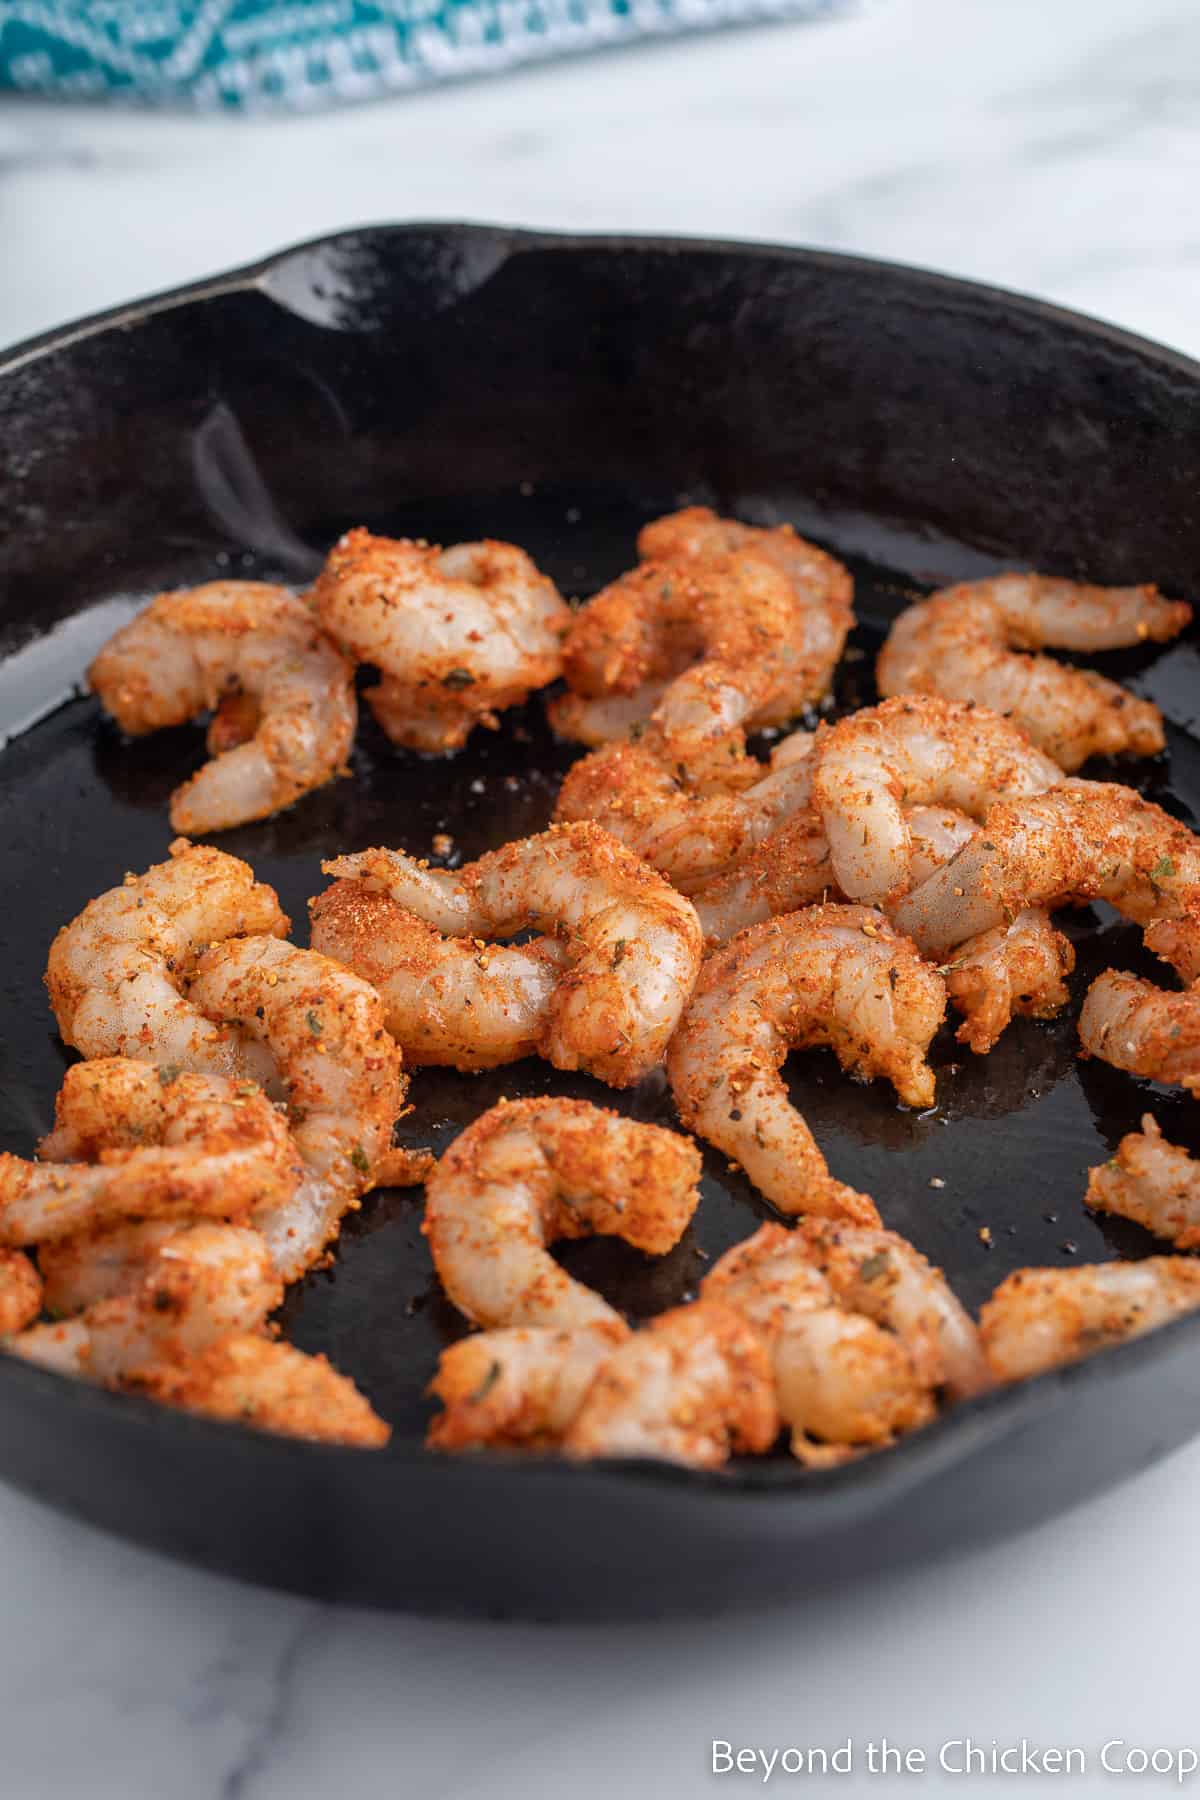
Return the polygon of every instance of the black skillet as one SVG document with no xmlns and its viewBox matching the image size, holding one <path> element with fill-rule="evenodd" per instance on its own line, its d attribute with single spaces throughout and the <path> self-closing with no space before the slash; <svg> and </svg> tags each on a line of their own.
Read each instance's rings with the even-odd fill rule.
<svg viewBox="0 0 1200 1800">
<path fill-rule="evenodd" d="M 66 1065 L 40 985 L 50 934 L 90 897 L 165 853 L 167 794 L 204 754 L 193 729 L 128 744 L 73 685 L 126 599 L 223 571 L 303 581 L 335 534 L 351 523 L 448 541 L 488 534 L 526 545 L 568 593 L 587 593 L 629 563 L 639 523 L 688 499 L 755 521 L 790 519 L 853 565 L 860 625 L 838 680 L 839 706 L 871 699 L 871 652 L 906 597 L 936 583 L 1012 564 L 1195 595 L 1200 564 L 1200 366 L 1122 333 L 1034 302 L 903 268 L 807 252 L 695 242 L 555 238 L 490 228 L 434 225 L 361 230 L 45 337 L 0 359 L 0 718 L 12 736 L 0 759 L 4 953 L 0 978 L 0 1145 L 28 1154 Z M 580 1468 L 492 1455 L 452 1460 L 424 1452 L 425 1386 L 440 1347 L 463 1328 L 438 1291 L 420 1233 L 420 1193 L 379 1193 L 345 1232 L 334 1268 L 308 1278 L 283 1310 L 287 1335 L 351 1373 L 396 1428 L 382 1454 L 305 1446 L 154 1409 L 0 1359 L 0 1475 L 68 1511 L 194 1562 L 315 1595 L 420 1610 L 613 1618 L 753 1602 L 1016 1530 L 1100 1490 L 1188 1438 L 1200 1423 L 1200 1316 L 1074 1369 L 961 1408 L 895 1449 L 832 1473 L 806 1473 L 781 1454 L 710 1477 L 642 1463 Z M 1093 1219 L 1081 1205 L 1085 1174 L 1151 1104 L 1170 1138 L 1200 1144 L 1195 1104 L 1076 1058 L 1073 1018 L 1016 1024 L 986 1060 L 937 1040 L 938 1107 L 926 1116 L 898 1110 L 886 1085 L 853 1086 L 824 1052 L 792 1059 L 792 1088 L 838 1175 L 876 1195 L 886 1219 L 933 1257 L 974 1307 L 1012 1267 L 1149 1254 L 1148 1235 Z M 536 702 L 447 762 L 392 751 L 366 719 L 353 774 L 279 818 L 220 839 L 277 887 L 301 934 L 322 854 L 384 841 L 426 854 L 443 830 L 464 858 L 545 823 L 570 750 L 551 740 Z M 691 1295 L 708 1261 L 768 1212 L 721 1158 L 709 1157 L 702 1209 L 682 1245 L 659 1263 L 612 1243 L 574 1246 L 564 1260 L 635 1317 Z M 1200 811 L 1200 658 L 1187 643 L 1105 660 L 1105 666 L 1165 706 L 1170 755 L 1123 773 L 1185 819 Z M 578 1093 L 659 1121 L 673 1117 L 660 1080 L 621 1097 L 533 1062 L 478 1078 L 417 1071 L 405 1140 L 441 1145 L 499 1094 Z M 1092 973 L 1111 963 L 1140 966 L 1135 932 L 1087 912 L 1076 918 L 1076 1003 Z"/>
</svg>

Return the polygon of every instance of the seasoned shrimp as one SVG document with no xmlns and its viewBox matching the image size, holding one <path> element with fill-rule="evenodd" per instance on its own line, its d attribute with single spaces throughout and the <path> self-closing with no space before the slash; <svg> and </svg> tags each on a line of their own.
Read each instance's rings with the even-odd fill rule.
<svg viewBox="0 0 1200 1800">
<path fill-rule="evenodd" d="M 365 695 L 381 727 L 393 742 L 426 751 L 448 751 L 462 744 L 476 724 L 495 725 L 497 712 L 520 702 L 560 674 L 562 640 L 572 617 L 553 583 L 516 546 L 489 540 L 442 549 L 422 541 L 387 539 L 358 528 L 346 534 L 333 549 L 310 595 L 328 632 L 357 659 L 379 666 L 383 680 Z"/>
<path fill-rule="evenodd" d="M 182 992 L 199 954 L 210 944 L 245 934 L 285 935 L 290 925 L 272 888 L 256 881 L 248 864 L 219 850 L 178 839 L 170 846 L 170 858 L 92 900 L 53 940 L 45 978 L 62 1039 L 88 1057 L 133 1056 L 199 1072 L 266 1082 L 273 1073 L 270 1056 L 206 1017 Z"/>
<path fill-rule="evenodd" d="M 560 1269 L 546 1247 L 557 1239 L 597 1234 L 618 1236 L 645 1252 L 662 1255 L 677 1243 L 697 1207 L 700 1155 L 695 1145 L 671 1131 L 626 1119 L 577 1100 L 538 1099 L 498 1104 L 473 1123 L 446 1151 L 428 1181 L 424 1229 L 443 1288 L 460 1311 L 479 1325 L 571 1327 L 620 1321 L 608 1303 Z"/>
<path fill-rule="evenodd" d="M 1016 1014 L 1043 1019 L 1055 1016 L 1071 998 L 1065 980 L 1075 966 L 1073 945 L 1053 926 L 1045 910 L 1025 908 L 1012 920 L 965 942 L 943 971 L 950 1000 L 966 1017 L 956 1036 L 977 1054 L 987 1054 Z"/>
<path fill-rule="evenodd" d="M 62 1239 L 48 1240 L 38 1246 L 37 1260 L 44 1287 L 44 1307 L 55 1318 L 78 1313 L 100 1301 L 109 1299 L 134 1286 L 155 1254 L 182 1229 L 179 1221 L 161 1218 L 117 1225 Z"/>
<path fill-rule="evenodd" d="M 1120 1262 L 1071 1268 L 1025 1268 L 1006 1277 L 980 1312 L 980 1335 L 994 1379 L 1001 1382 L 1016 1381 L 1083 1358 L 1144 1333 L 1200 1306 L 1200 1262 L 1187 1257 L 1161 1256 L 1134 1263 Z"/>
<path fill-rule="evenodd" d="M 592 697 L 568 689 L 547 704 L 547 713 L 556 732 L 563 738 L 596 748 L 624 739 L 638 740 L 651 725 L 654 714 L 671 684 L 667 679 L 647 679 L 631 693 L 610 693 Z M 687 664 L 684 657 L 676 674 Z"/>
<path fill-rule="evenodd" d="M 834 872 L 841 890 L 855 900 L 893 906 L 911 885 L 912 834 L 903 809 L 913 806 L 948 806 L 981 820 L 995 800 L 1040 793 L 1063 779 L 1058 765 L 1033 746 L 1018 726 L 988 710 L 929 697 L 905 696 L 862 710 L 842 720 L 825 735 L 818 750 L 812 797 L 828 836 Z"/>
<path fill-rule="evenodd" d="M 456 872 L 436 870 L 397 852 L 377 848 L 322 864 L 327 874 L 366 881 L 443 933 L 461 937 L 507 937 L 527 928 L 554 933 L 565 945 L 564 964 L 536 1047 L 558 1068 L 583 1069 L 614 1086 L 632 1085 L 660 1062 L 693 986 L 702 951 L 701 930 L 692 905 L 659 875 L 598 826 L 578 823 L 510 843 Z"/>
<path fill-rule="evenodd" d="M 206 710 L 217 709 L 207 742 L 212 760 L 172 794 L 170 818 L 176 832 L 213 832 L 268 816 L 333 779 L 344 766 L 354 735 L 356 715 L 352 665 L 324 635 L 310 609 L 285 589 L 258 582 L 220 581 L 160 596 L 106 644 L 88 670 L 89 684 L 124 731 L 137 735 L 186 722 Z"/>
<path fill-rule="evenodd" d="M 1200 1096 L 1200 982 L 1183 991 L 1162 990 L 1153 983 L 1123 972 L 1110 970 L 1100 975 L 1089 989 L 1079 1019 L 1079 1038 L 1084 1051 L 1114 1066 L 1146 1078 L 1183 1087 Z"/>
<path fill-rule="evenodd" d="M 580 1460 L 602 1457 L 656 1458 L 698 1468 L 719 1468 L 733 1451 L 763 1452 L 770 1448 L 780 1428 L 770 1356 L 761 1339 L 732 1308 L 705 1299 L 659 1315 L 619 1347 L 603 1362 L 566 1434 L 563 1447 L 567 1455 Z"/>
<path fill-rule="evenodd" d="M 1073 779 L 1042 795 L 999 802 L 987 814 L 986 828 L 898 905 L 895 921 L 928 953 L 938 953 L 1010 921 L 1025 907 L 1053 908 L 1102 898 L 1139 924 L 1171 918 L 1186 922 L 1200 887 L 1200 839 L 1164 811 L 1125 786 Z M 1183 938 L 1174 944 L 1175 954 L 1184 956 Z"/>
<path fill-rule="evenodd" d="M 841 1307 L 828 1280 L 815 1265 L 804 1237 L 774 1224 L 766 1224 L 719 1259 L 701 1285 L 701 1297 L 733 1306 L 764 1339 L 772 1355 L 779 1408 L 791 1435 L 793 1453 L 803 1461 L 818 1464 L 840 1461 L 855 1448 L 881 1445 L 930 1421 L 937 1409 L 931 1385 L 919 1377 L 903 1340 L 873 1319 Z"/>
<path fill-rule="evenodd" d="M 1125 1216 L 1175 1244 L 1180 1251 L 1200 1248 L 1200 1163 L 1180 1147 L 1168 1143 L 1151 1114 L 1143 1115 L 1141 1131 L 1125 1135 L 1111 1160 L 1089 1171 L 1086 1203 L 1090 1208 Z"/>
<path fill-rule="evenodd" d="M 0 1154 L 0 1242 L 19 1246 L 64 1238 L 134 1218 L 190 1219 L 194 1216 L 242 1220 L 257 1208 L 286 1205 L 305 1173 L 285 1121 L 255 1086 L 115 1057 L 80 1063 L 67 1070 L 56 1104 L 56 1127 L 39 1145 L 40 1163 Z"/>
<path fill-rule="evenodd" d="M 43 1305 L 43 1285 L 37 1269 L 25 1254 L 16 1249 L 0 1249 L 0 1340 L 22 1331 L 38 1317 Z"/>
<path fill-rule="evenodd" d="M 629 1330 L 615 1320 L 564 1329 L 512 1327 L 473 1334 L 443 1350 L 429 1392 L 440 1399 L 445 1409 L 431 1422 L 426 1441 L 429 1446 L 450 1452 L 480 1445 L 547 1448 L 558 1444 L 577 1413 L 598 1370 Z"/>
<path fill-rule="evenodd" d="M 682 1121 L 743 1165 L 749 1177 L 783 1213 L 808 1212 L 878 1223 L 874 1202 L 832 1178 L 805 1122 L 791 1103 L 779 1070 L 791 1048 L 816 1044 L 831 1045 L 845 1069 L 859 1077 L 887 1076 L 904 1103 L 924 1108 L 934 1101 L 934 1075 L 925 1060 L 925 1051 L 945 1012 L 945 983 L 880 913 L 862 907 L 831 905 L 794 913 L 744 931 L 705 963 L 694 995 L 668 1052 L 668 1072 Z"/>
<path fill-rule="evenodd" d="M 392 1431 L 350 1380 L 335 1369 L 324 1355 L 309 1355 L 288 1343 L 245 1332 L 227 1336 L 194 1354 L 158 1361 L 134 1370 L 122 1384 L 157 1400 L 185 1410 L 283 1435 L 362 1448 L 378 1448 L 387 1443 Z"/>
<path fill-rule="evenodd" d="M 371 983 L 384 1001 L 386 1026 L 410 1064 L 446 1064 L 466 1071 L 504 1064 L 535 1053 L 548 1030 L 554 995 L 567 959 L 567 945 L 549 936 L 521 946 L 478 945 L 469 938 L 448 938 L 366 880 L 337 880 L 310 904 L 313 948 L 337 960 Z"/>
<path fill-rule="evenodd" d="M 144 1239 L 142 1261 L 129 1260 L 124 1284 L 112 1295 L 96 1300 L 77 1316 L 46 1324 L 34 1325 L 9 1340 L 5 1348 L 26 1359 L 55 1370 L 101 1382 L 116 1380 L 164 1356 L 183 1356 L 199 1351 L 230 1332 L 256 1329 L 281 1301 L 283 1289 L 262 1236 L 248 1227 L 206 1222 L 173 1229 L 163 1240 Z"/>
<path fill-rule="evenodd" d="M 882 695 L 921 693 L 984 704 L 1012 718 L 1068 772 L 1094 754 L 1155 754 L 1164 748 L 1162 718 L 1158 708 L 1099 675 L 1060 664 L 1050 658 L 1019 653 L 1047 646 L 1085 652 L 1173 638 L 1192 618 L 1188 604 L 1164 600 L 1153 586 L 1108 589 L 1030 574 L 1008 574 L 943 590 L 899 615 L 877 662 L 877 682 Z"/>
<path fill-rule="evenodd" d="M 742 747 L 735 743 L 731 767 L 735 780 L 716 779 L 707 764 L 699 775 L 685 763 L 671 764 L 646 743 L 614 743 L 581 759 L 568 771 L 559 794 L 555 815 L 559 821 L 593 820 L 668 877 L 682 891 L 688 894 L 763 840 L 783 818 L 807 806 L 811 789 L 811 734 L 797 733 L 804 747 L 768 770 L 740 753 Z M 748 785 L 739 778 L 747 766 L 753 777 Z"/>
<path fill-rule="evenodd" d="M 346 1210 L 381 1179 L 402 1180 L 390 1149 L 393 1127 L 402 1110 L 407 1084 L 397 1047 L 385 1029 L 383 1003 L 370 985 L 326 956 L 266 937 L 231 939 L 212 948 L 198 962 L 189 993 L 194 1005 L 267 1048 L 286 1093 L 292 1133 L 306 1168 L 306 1178 L 291 1197 L 255 1208 L 252 1219 L 267 1241 L 277 1268 L 287 1281 L 295 1279 L 320 1255 Z"/>
</svg>

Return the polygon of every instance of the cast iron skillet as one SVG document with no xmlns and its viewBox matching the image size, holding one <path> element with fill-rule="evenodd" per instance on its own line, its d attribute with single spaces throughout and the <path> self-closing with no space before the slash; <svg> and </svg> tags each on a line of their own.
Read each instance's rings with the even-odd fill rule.
<svg viewBox="0 0 1200 1800">
<path fill-rule="evenodd" d="M 640 522 L 689 498 L 759 522 L 788 518 L 853 564 L 861 625 L 840 678 L 839 705 L 870 699 L 870 652 L 905 597 L 933 584 L 1012 563 L 1194 595 L 1200 559 L 1200 367 L 1124 334 L 1033 302 L 902 268 L 779 248 L 651 240 L 565 239 L 489 228 L 423 225 L 356 231 L 41 339 L 0 360 L 0 700 L 12 738 L 0 758 L 4 953 L 0 986 L 0 1143 L 23 1152 L 47 1125 L 65 1058 L 40 983 L 50 934 L 92 895 L 165 854 L 167 793 L 203 755 L 196 730 L 126 743 L 72 685 L 130 598 L 225 570 L 303 581 L 335 534 L 350 523 L 450 540 L 488 534 L 525 544 L 568 592 L 588 592 L 629 563 Z M 806 1474 L 783 1455 L 710 1477 L 642 1463 L 578 1468 L 493 1455 L 453 1460 L 423 1452 L 424 1382 L 459 1323 L 437 1290 L 420 1233 L 420 1194 L 378 1193 L 345 1232 L 336 1265 L 293 1292 L 283 1314 L 289 1336 L 352 1374 L 396 1427 L 392 1448 L 375 1455 L 301 1445 L 154 1409 L 0 1359 L 0 1473 L 14 1484 L 110 1529 L 204 1565 L 316 1595 L 421 1610 L 616 1617 L 753 1602 L 1016 1530 L 1100 1490 L 1184 1440 L 1200 1424 L 1200 1317 L 1071 1370 L 961 1408 L 896 1449 L 833 1473 Z M 939 1262 L 973 1306 L 1014 1266 L 1149 1253 L 1151 1239 L 1083 1211 L 1084 1174 L 1152 1104 L 1170 1138 L 1198 1144 L 1195 1105 L 1075 1056 L 1074 1016 L 1050 1024 L 1018 1023 L 987 1060 L 937 1040 L 938 1108 L 926 1116 L 898 1110 L 886 1085 L 853 1086 L 824 1051 L 792 1059 L 793 1088 L 837 1174 L 877 1196 L 886 1219 Z M 546 822 L 569 750 L 549 738 L 536 703 L 447 762 L 392 751 L 365 721 L 354 774 L 282 817 L 221 838 L 278 888 L 302 935 L 322 853 L 384 841 L 427 854 L 435 831 L 450 831 L 463 858 Z M 573 1247 L 569 1265 L 637 1317 L 692 1294 L 707 1260 L 755 1228 L 768 1209 L 713 1156 L 695 1229 L 660 1263 L 611 1243 Z M 1187 819 L 1200 809 L 1200 660 L 1187 644 L 1105 660 L 1170 716 L 1170 757 L 1125 774 Z M 532 1062 L 477 1078 L 417 1071 L 404 1137 L 440 1146 L 498 1095 L 571 1092 L 611 1104 L 609 1091 Z M 1100 966 L 1140 964 L 1135 931 L 1087 912 L 1071 922 L 1079 957 L 1075 1000 Z M 640 1118 L 672 1119 L 661 1081 L 616 1100 Z"/>
</svg>

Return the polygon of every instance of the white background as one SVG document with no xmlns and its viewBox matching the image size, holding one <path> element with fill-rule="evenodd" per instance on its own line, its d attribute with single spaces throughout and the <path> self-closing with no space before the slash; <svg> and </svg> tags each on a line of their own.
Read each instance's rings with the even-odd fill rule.
<svg viewBox="0 0 1200 1800">
<path fill-rule="evenodd" d="M 1050 296 L 1200 353 L 1200 11 L 1193 0 L 882 0 L 848 23 L 768 29 L 614 55 L 320 118 L 256 126 L 0 103 L 0 343 L 343 224 L 386 218 L 460 216 L 553 226 L 759 236 L 862 251 L 959 271 Z M 709 1743 L 830 1744 L 882 1736 L 931 1749 L 954 1737 L 1098 1747 L 1113 1736 L 1152 1746 L 1200 1741 L 1195 1620 L 1200 1577 L 1196 1448 L 1077 1514 L 1009 1545 L 915 1577 L 901 1573 L 843 1596 L 747 1619 L 619 1629 L 449 1625 L 323 1609 L 184 1571 L 61 1520 L 0 1489 L 0 1794 L 7 1800 L 307 1800 L 312 1797 L 526 1800 L 533 1794 L 682 1796 L 752 1790 L 754 1779 L 709 1775 Z M 769 1791 L 1014 1793 L 1044 1786 L 1019 1779 L 776 1779 Z M 1170 1783 L 1090 1775 L 1064 1784 L 1074 1794 L 1170 1792 Z"/>
</svg>

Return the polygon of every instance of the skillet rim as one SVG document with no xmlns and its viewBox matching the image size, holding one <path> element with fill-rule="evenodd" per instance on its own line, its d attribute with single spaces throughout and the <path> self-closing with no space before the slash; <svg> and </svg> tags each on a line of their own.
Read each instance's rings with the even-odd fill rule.
<svg viewBox="0 0 1200 1800">
<path fill-rule="evenodd" d="M 164 1442 L 210 1443 L 243 1457 L 268 1456 L 306 1468 L 370 1467 L 378 1457 L 391 1467 L 444 1468 L 451 1480 L 473 1470 L 475 1480 L 520 1469 L 524 1479 L 620 1486 L 630 1480 L 710 1501 L 754 1499 L 774 1511 L 803 1493 L 809 1513 L 794 1509 L 790 1524 L 819 1532 L 844 1495 L 861 1496 L 863 1514 L 910 1491 L 1071 1400 L 1073 1389 L 1116 1380 L 1142 1363 L 1165 1360 L 1191 1337 L 1200 1345 L 1200 1310 L 1085 1359 L 961 1403 L 887 1449 L 826 1470 L 811 1470 L 792 1463 L 735 1463 L 715 1472 L 632 1458 L 604 1459 L 577 1466 L 558 1458 L 494 1450 L 450 1457 L 414 1444 L 393 1442 L 375 1451 L 287 1438 L 232 1421 L 220 1421 L 164 1407 L 136 1394 L 119 1394 L 1 1353 L 0 1382 L 48 1403 L 159 1433 Z M 287 312 L 290 305 L 268 286 L 271 276 L 298 256 L 354 242 L 439 235 L 460 240 L 491 238 L 509 254 L 533 251 L 610 251 L 616 254 L 716 255 L 734 260 L 763 257 L 794 266 L 842 271 L 865 280 L 882 271 L 946 302 L 987 303 L 1017 317 L 1056 325 L 1132 354 L 1200 387 L 1200 360 L 1106 321 L 999 285 L 970 280 L 909 263 L 752 239 L 716 239 L 690 235 L 553 231 L 472 220 L 421 219 L 352 226 L 289 244 L 259 259 L 66 322 L 0 351 L 0 380 L 39 359 L 107 332 L 130 330 L 161 314 L 230 294 L 255 292 Z"/>
</svg>

